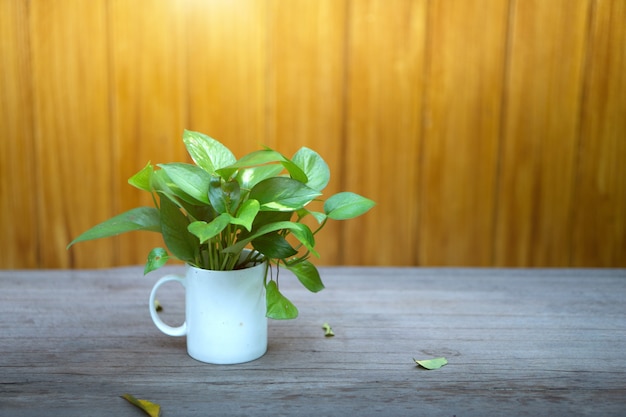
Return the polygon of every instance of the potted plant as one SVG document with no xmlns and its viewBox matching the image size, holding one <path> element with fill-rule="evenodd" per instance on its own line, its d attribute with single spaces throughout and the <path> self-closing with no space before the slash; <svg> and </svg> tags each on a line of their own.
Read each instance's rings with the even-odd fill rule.
<svg viewBox="0 0 626 417">
<path fill-rule="evenodd" d="M 324 288 L 319 272 L 309 259 L 311 255 L 319 256 L 315 249 L 315 236 L 329 220 L 345 220 L 362 215 L 374 206 L 374 201 L 350 192 L 341 192 L 324 199 L 322 192 L 331 178 L 328 166 L 318 153 L 303 146 L 291 159 L 268 147 L 251 153 L 238 160 L 229 149 L 216 140 L 200 132 L 185 131 L 182 138 L 193 163 L 172 162 L 154 166 L 150 163 L 128 180 L 130 184 L 152 195 L 154 207 L 137 207 L 94 226 L 73 240 L 68 247 L 82 241 L 114 236 L 126 232 L 143 230 L 161 233 L 167 249 L 155 248 L 148 255 L 144 274 L 163 266 L 171 255 L 187 264 L 186 277 L 167 276 L 161 279 L 152 290 L 151 299 L 160 284 L 168 280 L 179 280 L 186 288 L 186 323 L 178 328 L 171 328 L 160 321 L 151 302 L 150 310 L 157 327 L 168 334 L 187 335 L 188 350 L 191 356 L 208 362 L 229 363 L 251 360 L 265 353 L 267 340 L 266 317 L 274 319 L 291 319 L 297 317 L 299 311 L 280 291 L 277 278 L 279 268 L 290 270 L 309 291 L 317 292 Z M 264 315 L 258 326 L 265 327 L 265 336 L 260 329 L 260 338 L 265 337 L 265 348 L 260 344 L 252 353 L 239 359 L 208 359 L 191 351 L 191 337 L 201 340 L 196 345 L 207 345 L 215 333 L 192 335 L 198 319 L 192 317 L 190 301 L 201 303 L 203 291 L 213 294 L 218 290 L 199 288 L 210 279 L 204 276 L 214 272 L 222 276 L 240 275 L 248 270 L 253 271 L 261 278 L 224 278 L 229 283 L 237 280 L 258 282 L 251 290 L 230 289 L 236 301 L 229 304 L 241 313 L 250 303 Z M 323 211 L 314 211 L 307 207 L 312 201 L 323 201 Z M 226 307 L 222 306 L 210 312 L 204 311 L 196 314 L 214 316 L 220 315 Z M 249 301 L 244 301 L 236 295 L 246 291 L 250 292 Z M 243 320 L 223 320 L 245 328 Z M 311 217 L 315 226 L 313 230 L 302 221 Z M 232 346 L 248 343 L 234 337 Z M 198 276 L 200 284 L 192 283 L 190 275 Z M 211 303 L 216 304 L 222 297 L 218 296 Z"/>
</svg>

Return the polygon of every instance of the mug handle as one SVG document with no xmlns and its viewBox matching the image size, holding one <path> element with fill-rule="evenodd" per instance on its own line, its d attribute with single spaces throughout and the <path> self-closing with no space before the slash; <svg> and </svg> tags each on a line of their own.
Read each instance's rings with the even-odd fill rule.
<svg viewBox="0 0 626 417">
<path fill-rule="evenodd" d="M 152 320 L 158 329 L 167 335 L 172 336 L 184 336 L 187 332 L 187 327 L 186 320 L 181 326 L 173 327 L 164 322 L 157 313 L 155 303 L 156 293 L 159 287 L 167 282 L 174 281 L 179 282 L 185 288 L 185 282 L 184 277 L 173 275 L 168 275 L 163 277 L 158 281 L 156 283 L 152 289 L 149 300 L 149 307 Z"/>
</svg>

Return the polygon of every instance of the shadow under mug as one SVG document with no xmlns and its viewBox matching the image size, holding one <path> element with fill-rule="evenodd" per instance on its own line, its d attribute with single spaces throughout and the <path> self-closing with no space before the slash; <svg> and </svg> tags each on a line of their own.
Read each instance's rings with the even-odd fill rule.
<svg viewBox="0 0 626 417">
<path fill-rule="evenodd" d="M 185 275 L 167 275 L 157 281 L 151 291 L 149 302 L 151 318 L 158 329 L 170 336 L 187 336 L 187 352 L 193 358 L 203 362 L 217 364 L 233 364 L 251 361 L 263 356 L 267 350 L 267 329 L 265 283 L 268 263 L 263 263 L 239 270 L 225 271 L 206 270 L 187 265 Z M 173 327 L 165 323 L 158 314 L 155 307 L 156 291 L 164 284 L 172 281 L 180 283 L 185 289 L 185 321 L 181 326 Z"/>
</svg>

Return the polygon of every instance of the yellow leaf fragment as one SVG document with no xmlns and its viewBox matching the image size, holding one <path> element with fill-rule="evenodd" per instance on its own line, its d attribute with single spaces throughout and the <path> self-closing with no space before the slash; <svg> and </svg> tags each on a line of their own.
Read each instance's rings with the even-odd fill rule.
<svg viewBox="0 0 626 417">
<path fill-rule="evenodd" d="M 448 363 L 445 357 L 439 357 L 441 358 L 437 358 L 425 360 L 419 360 L 413 359 L 416 363 L 418 365 L 426 369 L 431 370 L 440 368 Z"/>
<path fill-rule="evenodd" d="M 148 416 L 153 417 L 160 417 L 160 405 L 153 403 L 149 401 L 136 398 L 130 394 L 125 394 L 121 396 L 132 404 L 144 411 Z"/>
<path fill-rule="evenodd" d="M 324 323 L 322 326 L 322 330 L 323 328 L 325 332 L 325 337 L 333 337 L 334 335 L 334 333 L 332 329 L 328 323 Z"/>
</svg>

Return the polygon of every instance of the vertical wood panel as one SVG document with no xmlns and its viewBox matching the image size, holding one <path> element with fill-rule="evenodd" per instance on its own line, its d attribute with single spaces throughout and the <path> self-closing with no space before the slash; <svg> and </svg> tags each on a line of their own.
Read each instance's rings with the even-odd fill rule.
<svg viewBox="0 0 626 417">
<path fill-rule="evenodd" d="M 321 152 L 333 169 L 330 191 L 352 190 L 373 198 L 379 204 L 363 218 L 333 226 L 320 235 L 321 264 L 397 265 L 626 266 L 626 123 L 626 2 L 619 0 L 292 0 L 141 0 L 130 2 L 119 0 L 2 0 L 0 8 L 0 268 L 43 267 L 95 267 L 142 263 L 150 247 L 163 244 L 158 234 L 138 233 L 64 249 L 69 240 L 94 224 L 138 204 L 153 204 L 148 196 L 125 182 L 150 159 L 154 163 L 188 159 L 181 140 L 183 128 L 204 131 L 229 145 L 240 156 L 266 143 L 288 154 L 304 144 Z"/>
<path fill-rule="evenodd" d="M 110 266 L 114 259 L 111 243 L 87 243 L 68 252 L 65 248 L 69 241 L 92 225 L 95 218 L 104 219 L 111 215 L 112 204 L 110 190 L 112 179 L 108 98 L 108 84 L 106 42 L 106 17 L 104 1 L 65 0 L 52 2 L 31 2 L 32 23 L 31 41 L 36 142 L 35 163 L 38 171 L 36 201 L 40 208 L 38 221 L 41 264 L 47 267 L 94 266 Z"/>
<path fill-rule="evenodd" d="M 423 209 L 420 219 L 419 260 L 422 265 L 488 265 L 492 262 L 494 201 L 494 183 L 497 172 L 499 134 L 509 0 L 487 0 L 470 2 L 441 0 L 431 2 L 429 48 L 428 91 L 424 146 L 422 158 L 423 173 L 420 203 Z"/>
<path fill-rule="evenodd" d="M 333 0 L 316 1 L 302 0 L 286 2 L 274 0 L 270 3 L 269 18 L 269 48 L 267 118 L 269 144 L 287 155 L 293 155 L 301 146 L 306 146 L 320 153 L 331 169 L 331 181 L 325 192 L 331 194 L 340 191 L 344 158 L 342 144 L 344 105 L 345 38 L 346 2 Z M 340 222 L 329 221 L 323 231 L 316 237 L 320 255 L 320 260 L 312 259 L 319 264 L 336 264 L 340 257 Z M 314 210 L 322 211 L 322 207 L 315 206 Z M 313 229 L 317 226 L 315 222 L 309 224 Z"/>
<path fill-rule="evenodd" d="M 377 206 L 363 217 L 345 223 L 344 264 L 381 265 L 401 265 L 414 264 L 417 259 L 417 218 L 419 206 L 418 174 L 422 102 L 424 84 L 423 71 L 426 15 L 426 1 L 394 1 L 373 0 L 351 2 L 347 91 L 348 97 L 345 188 L 370 197 L 377 202 Z"/>
<path fill-rule="evenodd" d="M 153 206 L 150 195 L 127 185 L 127 179 L 142 168 L 150 160 L 153 164 L 176 161 L 187 161 L 186 153 L 182 139 L 187 113 L 185 90 L 185 79 L 184 2 L 163 0 L 155 1 L 145 0 L 130 2 L 123 0 L 110 1 L 111 61 L 113 124 L 114 176 L 109 179 L 113 188 L 113 198 L 116 203 L 118 213 L 140 205 Z M 159 234 L 140 232 L 113 239 L 120 249 L 119 260 L 120 264 L 143 263 L 151 248 L 164 245 Z"/>
<path fill-rule="evenodd" d="M 1 254 L 0 268 L 32 268 L 37 266 L 39 261 L 38 256 L 37 216 L 34 197 L 36 189 L 35 174 L 32 102 L 31 73 L 29 50 L 29 31 L 27 6 L 25 2 L 0 1 L 0 56 L 2 60 L 0 66 L 0 250 Z"/>
<path fill-rule="evenodd" d="M 499 186 L 495 260 L 496 265 L 515 265 L 536 266 L 541 265 L 568 266 L 573 184 L 573 172 L 577 142 L 578 117 L 581 100 L 581 78 L 589 2 L 585 0 L 525 0 L 514 2 L 511 50 L 505 107 L 505 120 L 501 161 L 502 173 Z"/>
<path fill-rule="evenodd" d="M 626 267 L 626 23 L 626 2 L 620 0 L 596 1 L 590 35 L 585 99 L 583 105 L 576 199 L 573 204 L 575 212 L 572 243 L 573 249 L 572 265 L 577 266 Z"/>
<path fill-rule="evenodd" d="M 266 100 L 267 64 L 267 2 L 260 0 L 246 0 L 234 2 L 226 0 L 207 1 L 201 0 L 192 0 L 184 3 L 187 10 L 187 63 L 187 87 L 189 106 L 188 128 L 206 133 L 225 144 L 239 157 L 267 143 L 265 104 Z"/>
</svg>

